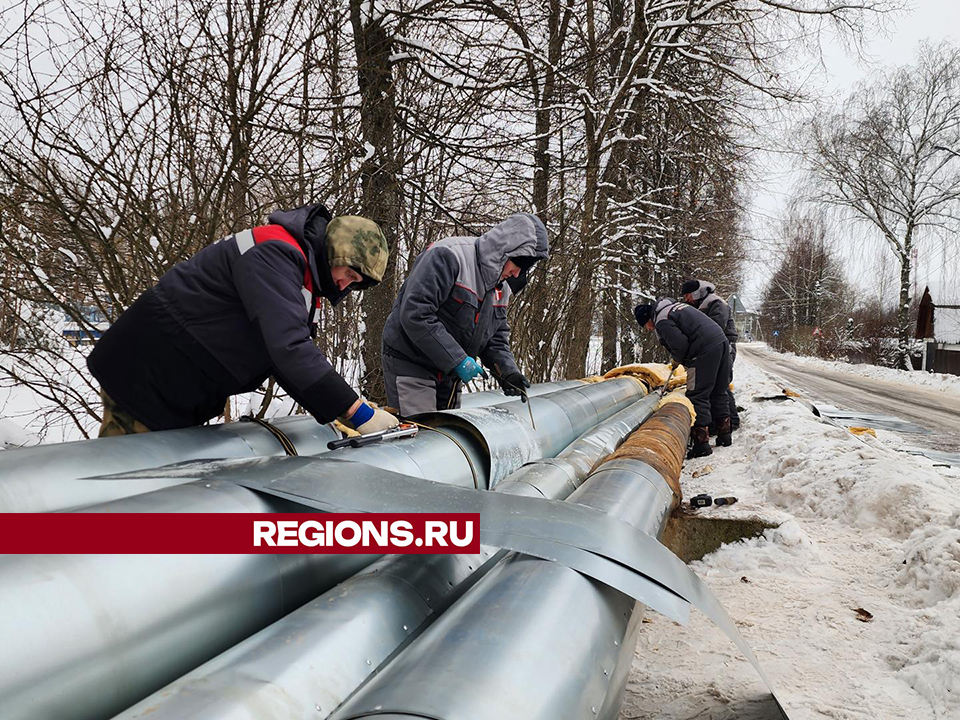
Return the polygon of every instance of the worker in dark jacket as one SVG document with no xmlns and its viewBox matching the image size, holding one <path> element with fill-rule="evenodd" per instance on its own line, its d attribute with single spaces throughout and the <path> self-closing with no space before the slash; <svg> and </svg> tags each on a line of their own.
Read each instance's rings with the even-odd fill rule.
<svg viewBox="0 0 960 720">
<path fill-rule="evenodd" d="M 507 395 L 521 394 L 531 385 L 519 370 L 510 347 L 507 308 L 513 289 L 522 287 L 533 264 L 549 255 L 546 228 L 536 216 L 522 213 L 513 215 L 479 237 L 454 237 L 435 242 L 418 256 L 395 301 L 383 332 L 383 368 L 388 403 L 406 416 L 434 410 L 460 407 L 460 386 L 483 372 L 475 356 L 491 371 Z"/>
<path fill-rule="evenodd" d="M 324 206 L 317 204 L 270 214 L 267 225 L 244 230 L 208 246 L 189 259 L 174 266 L 132 304 L 102 336 L 88 358 L 88 367 L 101 384 L 105 410 L 101 436 L 196 426 L 222 414 L 229 396 L 255 390 L 270 376 L 321 423 L 339 417 L 363 434 L 396 426 L 396 417 L 367 405 L 329 363 L 314 341 L 317 317 L 322 297 L 335 305 L 353 289 L 364 289 L 381 281 L 389 254 L 384 236 L 375 222 L 353 215 L 333 219 Z"/>
<path fill-rule="evenodd" d="M 686 303 L 696 307 L 707 315 L 722 328 L 730 344 L 731 360 L 731 384 L 733 376 L 733 367 L 736 359 L 738 335 L 732 311 L 724 299 L 717 295 L 713 284 L 702 280 L 688 280 L 682 285 L 681 292 Z M 728 388 L 730 407 L 731 425 L 733 430 L 737 430 L 740 425 L 740 420 L 733 391 Z"/>
<path fill-rule="evenodd" d="M 664 298 L 653 304 L 638 305 L 635 309 L 636 321 L 647 330 L 656 332 L 662 345 L 666 347 L 675 363 L 683 364 L 687 370 L 687 385 L 686 394 L 694 406 L 696 415 L 692 435 L 692 445 L 688 457 L 698 457 L 712 454 L 708 428 L 712 421 L 716 423 L 718 447 L 732 445 L 731 426 L 727 393 L 730 371 L 729 342 L 720 327 L 705 315 L 685 303 L 679 303 L 671 298 Z"/>
</svg>

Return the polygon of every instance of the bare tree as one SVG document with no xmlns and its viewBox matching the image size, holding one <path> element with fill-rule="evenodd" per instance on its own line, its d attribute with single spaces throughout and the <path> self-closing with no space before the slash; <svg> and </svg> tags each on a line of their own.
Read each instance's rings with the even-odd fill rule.
<svg viewBox="0 0 960 720">
<path fill-rule="evenodd" d="M 921 45 L 917 64 L 880 75 L 874 82 L 859 87 L 836 115 L 811 119 L 806 156 L 815 185 L 810 194 L 817 201 L 835 207 L 879 232 L 896 259 L 900 277 L 897 310 L 898 364 L 909 370 L 911 267 L 913 250 L 934 232 L 955 228 L 960 215 L 960 158 L 950 149 L 960 147 L 960 51 L 945 43 L 936 47 Z"/>
<path fill-rule="evenodd" d="M 805 354 L 834 354 L 837 336 L 854 337 L 847 321 L 851 314 L 853 297 L 846 280 L 829 231 L 827 219 L 822 212 L 803 213 L 797 206 L 792 206 L 782 219 L 778 239 L 781 245 L 779 263 L 763 293 L 760 309 L 763 324 L 771 331 L 778 330 L 781 348 Z"/>
</svg>

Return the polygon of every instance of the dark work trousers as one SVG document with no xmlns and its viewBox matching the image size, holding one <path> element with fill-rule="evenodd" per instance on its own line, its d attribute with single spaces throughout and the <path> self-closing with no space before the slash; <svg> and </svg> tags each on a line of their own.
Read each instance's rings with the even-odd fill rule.
<svg viewBox="0 0 960 720">
<path fill-rule="evenodd" d="M 730 416 L 729 384 L 731 373 L 731 359 L 728 341 L 710 348 L 691 360 L 687 366 L 687 386 L 686 395 L 693 405 L 696 413 L 695 424 L 699 426 L 706 426 Z"/>
<path fill-rule="evenodd" d="M 455 375 L 446 375 L 421 366 L 408 360 L 396 357 L 384 348 L 382 355 L 382 366 L 388 407 L 397 409 L 402 417 L 409 417 L 422 413 L 445 409 L 460 408 L 461 384 Z"/>
<path fill-rule="evenodd" d="M 729 406 L 730 417 L 734 425 L 739 425 L 739 416 L 733 390 L 728 390 Z M 737 353 L 737 347 L 736 343 L 731 343 L 730 348 L 730 383 L 733 383 L 733 368 Z"/>
</svg>

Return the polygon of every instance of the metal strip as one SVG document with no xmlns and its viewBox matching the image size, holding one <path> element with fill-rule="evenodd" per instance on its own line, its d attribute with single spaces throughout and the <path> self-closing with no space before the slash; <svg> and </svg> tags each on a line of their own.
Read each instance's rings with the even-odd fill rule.
<svg viewBox="0 0 960 720">
<path fill-rule="evenodd" d="M 276 467 L 282 462 L 290 470 L 273 480 L 261 480 L 259 473 L 250 473 L 251 466 L 227 468 L 211 476 L 219 480 L 233 481 L 247 488 L 284 497 L 327 512 L 460 512 L 481 514 L 481 542 L 524 552 L 524 547 L 512 547 L 500 540 L 527 538 L 554 543 L 558 554 L 563 552 L 563 546 L 585 550 L 627 567 L 664 586 L 679 585 L 679 590 L 673 588 L 682 598 L 695 593 L 694 588 L 681 572 L 687 566 L 653 537 L 606 513 L 576 503 L 476 491 L 330 458 L 310 459 L 291 467 L 299 458 L 275 459 Z"/>
<path fill-rule="evenodd" d="M 220 479 L 233 480 L 250 489 L 282 497 L 322 511 L 385 512 L 472 512 L 481 514 L 480 540 L 484 543 L 554 560 L 608 584 L 636 599 L 643 591 L 651 608 L 668 607 L 661 596 L 650 590 L 649 584 L 625 581 L 626 575 L 612 571 L 604 559 L 633 572 L 635 579 L 656 583 L 702 611 L 728 635 L 755 668 L 784 712 L 769 679 L 735 625 L 713 594 L 683 562 L 649 535 L 608 514 L 574 503 L 475 491 L 359 466 L 338 469 L 328 475 L 322 472 L 321 464 L 340 461 L 328 459 L 305 460 L 290 458 L 283 461 L 303 463 L 280 479 L 264 481 L 256 477 L 230 478 L 227 471 Z"/>
</svg>

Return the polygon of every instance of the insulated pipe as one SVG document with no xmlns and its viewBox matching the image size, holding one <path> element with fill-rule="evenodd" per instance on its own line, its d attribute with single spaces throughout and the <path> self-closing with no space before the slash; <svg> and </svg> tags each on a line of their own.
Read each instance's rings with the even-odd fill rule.
<svg viewBox="0 0 960 720">
<path fill-rule="evenodd" d="M 325 718 L 371 674 L 409 642 L 501 559 L 507 552 L 483 546 L 481 555 L 390 555 L 163 688 L 116 716 L 117 720 L 144 718 L 154 720 L 287 720 L 291 718 Z"/>
<path fill-rule="evenodd" d="M 332 716 L 334 720 L 414 718 L 437 720 L 500 720 L 510 718 L 554 720 L 597 718 L 611 720 L 617 716 L 644 608 L 627 596 L 562 565 L 512 553 L 485 577 Z M 677 467 L 677 477 L 666 478 L 645 461 L 622 457 L 602 464 L 568 499 L 609 513 L 657 537 L 671 508 L 679 501 L 670 486 L 677 481 L 689 430 L 689 411 L 679 404 L 663 407 L 627 441 L 643 445 L 645 437 L 673 436 L 659 448 L 672 454 L 663 467 Z"/>
<path fill-rule="evenodd" d="M 517 495 L 555 499 L 564 499 L 574 491 L 603 458 L 615 451 L 625 438 L 654 413 L 660 400 L 659 395 L 649 395 L 618 413 L 599 426 L 588 431 L 567 447 L 555 458 L 544 458 L 526 464 L 493 488 L 497 491 Z"/>
<path fill-rule="evenodd" d="M 519 396 L 507 396 L 500 390 L 491 390 L 487 391 L 463 393 L 461 397 L 461 408 L 485 407 L 491 405 L 520 400 Z M 548 393 L 580 386 L 586 384 L 580 380 L 565 380 L 535 384 L 526 390 L 528 397 L 534 397 Z"/>
<path fill-rule="evenodd" d="M 152 720 L 238 720 L 242 718 L 270 720 L 309 716 L 326 717 L 383 663 L 422 632 L 430 623 L 502 558 L 507 552 L 485 547 L 481 555 L 390 556 L 184 676 L 116 717 L 120 720 L 148 717 Z M 623 439 L 653 413 L 659 398 L 650 395 L 624 409 L 600 425 L 587 431 L 560 453 L 561 461 L 542 460 L 525 465 L 495 489 L 509 492 L 514 484 L 557 499 L 565 497 L 603 457 L 612 452 Z M 541 466 L 545 472 L 536 478 L 547 482 L 537 486 L 530 469 Z"/>
<path fill-rule="evenodd" d="M 428 426 L 413 437 L 356 448 L 347 447 L 323 454 L 324 458 L 357 462 L 413 476 L 466 487 L 488 488 L 530 460 L 554 456 L 580 434 L 642 397 L 646 391 L 642 384 L 629 378 L 618 378 L 595 384 L 580 384 L 576 387 L 530 398 L 528 403 L 508 402 L 503 405 L 429 413 L 417 416 L 417 421 Z M 166 484 L 199 481 L 221 467 L 237 464 L 231 461 L 156 468 L 91 482 L 108 483 Z M 249 471 L 270 472 L 271 458 L 254 462 Z M 532 411 L 537 428 L 530 423 Z"/>
<path fill-rule="evenodd" d="M 369 564 L 370 556 L 308 556 L 296 563 L 270 556 L 53 556 L 37 560 L 32 555 L 0 559 L 0 607 L 10 608 L 0 629 L 0 704 L 5 718 L 96 718 L 116 713 Z M 212 477 L 187 484 L 190 474 L 175 466 L 164 472 L 186 483 L 86 508 L 90 512 L 281 512 L 277 501 Z M 554 393 L 551 400 L 534 398 L 540 416 L 559 428 L 590 427 L 644 392 L 633 380 L 618 380 Z M 413 439 L 388 443 L 390 448 L 407 442 L 406 458 L 434 480 L 453 482 L 457 469 L 447 461 L 458 454 L 465 467 L 464 453 L 445 435 L 426 432 Z M 494 443 L 486 464 L 504 473 L 528 459 L 527 439 L 498 435 L 489 428 L 495 418 L 504 423 L 512 413 L 501 408 L 461 411 L 474 417 L 488 416 L 475 430 L 477 441 L 464 436 L 464 443 Z M 314 459 L 266 458 L 245 461 L 242 471 L 264 474 L 285 469 L 285 462 L 307 462 L 329 467 L 331 472 L 349 472 L 349 464 L 331 456 L 351 457 L 343 450 Z M 192 474 L 204 476 L 219 464 L 205 463 Z M 103 617 L 121 619 L 104 632 Z M 524 444 L 523 452 L 509 451 L 505 443 Z M 143 477 L 164 478 L 159 469 Z M 543 444 L 551 446 L 561 441 L 547 437 Z M 361 458 L 373 448 L 356 449 Z M 230 462 L 231 472 L 238 472 L 237 461 Z M 102 483 L 128 482 L 105 478 Z M 62 597 L 72 598 L 68 604 L 59 604 Z M 563 413 L 563 422 L 550 414 Z M 197 626 L 195 617 L 208 624 Z"/>
<path fill-rule="evenodd" d="M 86 481 L 82 478 L 142 469 L 191 460 L 285 455 L 282 445 L 268 430 L 250 421 L 54 444 L 0 452 L 0 512 L 47 512 L 62 511 L 149 491 L 175 483 L 170 481 L 147 483 L 106 483 Z M 326 452 L 326 443 L 338 436 L 329 426 L 319 424 L 313 418 L 289 417 L 275 420 L 274 424 L 287 434 L 301 453 L 307 455 Z"/>
<path fill-rule="evenodd" d="M 647 391 L 642 383 L 627 376 L 593 384 L 588 384 L 531 398 L 527 403 L 512 402 L 486 408 L 457 410 L 419 415 L 417 421 L 469 438 L 472 442 L 463 445 L 476 449 L 479 443 L 479 452 L 476 456 L 487 482 L 479 487 L 488 490 L 526 462 L 545 457 L 554 457 L 579 435 L 645 395 Z"/>
<path fill-rule="evenodd" d="M 144 478 L 136 482 L 108 483 L 84 480 L 91 477 L 152 468 L 188 461 L 285 455 L 279 442 L 268 430 L 255 423 L 236 422 L 218 425 L 45 445 L 0 452 L 0 512 L 47 512 L 66 511 L 154 490 L 183 482 L 179 479 L 152 480 Z M 319 424 L 310 416 L 276 418 L 272 423 L 289 437 L 300 455 L 316 455 L 327 452 L 327 443 L 339 436 L 329 425 Z M 470 407 L 483 407 L 512 400 L 499 391 L 468 393 Z M 566 388 L 584 385 L 581 381 L 536 384 L 527 391 L 532 397 Z"/>
</svg>

